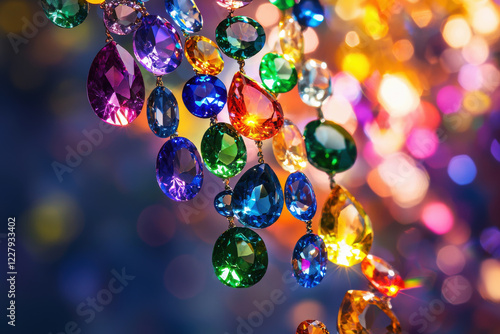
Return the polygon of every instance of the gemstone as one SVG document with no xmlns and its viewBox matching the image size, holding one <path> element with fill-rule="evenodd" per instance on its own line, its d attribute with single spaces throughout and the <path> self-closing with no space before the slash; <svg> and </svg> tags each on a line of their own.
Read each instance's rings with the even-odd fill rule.
<svg viewBox="0 0 500 334">
<path fill-rule="evenodd" d="M 269 0 L 271 4 L 275 5 L 278 8 L 282 10 L 284 10 L 292 7 L 300 0 Z"/>
<path fill-rule="evenodd" d="M 268 53 L 263 58 L 260 64 L 260 76 L 264 86 L 275 94 L 288 92 L 294 88 L 297 83 L 297 73 L 294 65 L 282 56 L 276 53 Z"/>
<path fill-rule="evenodd" d="M 221 215 L 225 217 L 233 217 L 234 215 L 232 207 L 232 199 L 233 191 L 231 190 L 224 190 L 215 196 L 214 201 L 214 206 L 217 212 Z"/>
<path fill-rule="evenodd" d="M 222 110 L 226 103 L 227 99 L 227 93 L 226 88 L 223 82 L 215 76 L 207 75 L 196 75 L 185 83 L 182 94 L 183 101 L 186 107 L 194 116 L 202 118 L 209 118 L 217 115 Z"/>
<path fill-rule="evenodd" d="M 200 74 L 215 75 L 219 74 L 224 69 L 224 61 L 221 53 L 217 45 L 211 40 L 203 36 L 191 36 L 186 39 L 185 44 L 185 55 L 187 59 L 196 72 Z"/>
<path fill-rule="evenodd" d="M 357 151 L 355 142 L 351 135 L 343 128 L 337 124 L 328 120 L 324 121 L 316 120 L 307 124 L 304 131 L 304 136 L 308 159 L 311 164 L 317 168 L 328 173 L 337 172 L 341 172 L 346 170 L 353 166 L 357 157 Z"/>
<path fill-rule="evenodd" d="M 230 119 L 233 126 L 244 136 L 253 140 L 263 140 L 271 138 L 278 133 L 283 124 L 284 120 L 283 111 L 281 106 L 274 95 L 273 95 L 255 81 L 238 71 L 234 76 L 229 90 L 228 107 Z"/>
<path fill-rule="evenodd" d="M 303 59 L 304 53 L 304 40 L 301 26 L 297 21 L 292 15 L 283 15 L 279 23 L 279 36 L 281 49 L 283 53 L 284 57 L 296 64 L 301 64 Z"/>
<path fill-rule="evenodd" d="M 161 138 L 166 138 L 176 133 L 179 123 L 179 110 L 177 101 L 174 95 L 169 89 L 162 86 L 158 86 L 153 90 L 148 99 L 147 106 L 147 113 L 148 123 L 150 128 L 154 134 Z"/>
<path fill-rule="evenodd" d="M 172 72 L 179 66 L 182 60 L 183 51 L 181 41 L 179 36 L 173 27 L 168 21 L 161 17 L 153 15 L 149 15 L 144 17 L 141 25 L 134 35 L 133 45 L 134 53 L 139 62 L 149 71 L 157 76 L 161 76 Z"/>
<path fill-rule="evenodd" d="M 346 294 L 342 302 L 338 315 L 338 322 L 337 327 L 339 334 L 364 334 L 366 333 L 401 334 L 401 327 L 399 321 L 391 309 L 391 305 L 370 292 L 354 290 L 349 290 Z"/>
<path fill-rule="evenodd" d="M 170 198 L 176 201 L 186 201 L 195 197 L 200 190 L 203 182 L 203 170 L 201 158 L 194 144 L 186 138 L 180 137 L 176 137 L 167 141 L 160 150 L 157 158 L 156 169 L 157 181 L 162 191 Z"/>
<path fill-rule="evenodd" d="M 310 221 L 316 213 L 317 205 L 316 197 L 311 183 L 304 173 L 299 171 L 289 175 L 286 181 L 284 194 L 287 208 L 294 217 L 305 222 Z"/>
<path fill-rule="evenodd" d="M 203 25 L 203 19 L 201 14 L 196 4 L 193 0 L 165 0 L 166 9 L 169 14 L 174 21 L 181 29 L 183 31 L 187 33 L 193 33 L 198 32 L 202 29 Z"/>
<path fill-rule="evenodd" d="M 240 8 L 246 6 L 252 2 L 252 0 L 217 0 L 217 4 L 220 6 L 225 8 L 229 10 L 232 10 Z"/>
<path fill-rule="evenodd" d="M 244 16 L 236 16 L 234 17 L 229 17 L 219 23 L 216 29 L 216 41 L 221 50 L 228 56 L 235 59 L 240 60 L 249 58 L 255 55 L 264 47 L 266 38 L 264 28 L 256 21 L 251 18 Z"/>
<path fill-rule="evenodd" d="M 237 217 L 241 223 L 249 227 L 258 228 L 265 228 L 271 226 L 280 217 L 283 207 L 284 202 L 283 197 L 283 192 L 278 178 L 274 172 L 268 164 L 263 163 L 255 166 L 246 171 L 234 187 L 233 196 L 233 209 Z"/>
<path fill-rule="evenodd" d="M 282 168 L 291 173 L 304 169 L 307 165 L 307 156 L 305 144 L 302 134 L 296 125 L 286 118 L 282 127 L 275 137 L 273 137 L 273 152 L 276 160 Z"/>
<path fill-rule="evenodd" d="M 235 288 L 244 288 L 252 286 L 260 281 L 267 271 L 268 261 L 268 256 L 266 246 L 260 236 L 255 232 L 247 228 L 241 227 L 235 227 L 227 230 L 218 238 L 215 244 L 212 256 L 212 261 L 216 276 L 223 283 L 228 286 Z"/>
<path fill-rule="evenodd" d="M 317 286 L 322 280 L 325 277 L 327 268 L 327 253 L 324 241 L 317 234 L 309 233 L 300 238 L 294 248 L 292 259 L 292 268 L 298 284 L 306 288 L 311 288 Z"/>
<path fill-rule="evenodd" d="M 122 2 L 118 0 L 114 0 L 105 4 L 103 15 L 103 20 L 107 29 L 111 32 L 120 35 L 127 35 L 137 30 L 142 23 L 142 18 L 141 7 L 136 3 L 131 1 L 127 2 Z"/>
<path fill-rule="evenodd" d="M 307 27 L 316 27 L 320 25 L 324 20 L 325 12 L 324 14 L 324 9 L 319 0 L 302 0 L 297 4 L 293 7 L 293 13 L 300 25 Z"/>
<path fill-rule="evenodd" d="M 351 266 L 361 262 L 369 254 L 373 240 L 373 232 L 370 219 L 359 202 L 343 187 L 336 185 L 332 190 L 330 195 L 325 203 L 323 207 L 319 233 L 325 242 L 327 248 L 329 260 L 337 265 L 346 266 Z"/>
<path fill-rule="evenodd" d="M 108 123 L 114 125 L 124 126 L 135 120 L 142 110 L 145 98 L 145 90 L 143 78 L 138 65 L 135 62 L 132 56 L 123 48 L 115 42 L 113 40 L 101 49 L 94 59 L 89 71 L 87 86 L 88 99 L 93 109 L 99 118 Z"/>
<path fill-rule="evenodd" d="M 304 103 L 310 106 L 316 107 L 320 107 L 327 98 L 332 94 L 331 81 L 331 76 L 326 63 L 315 59 L 309 59 L 302 66 L 298 82 L 298 86 L 299 94 Z"/>
<path fill-rule="evenodd" d="M 217 123 L 209 128 L 204 135 L 201 144 L 201 150 L 205 165 L 208 170 L 215 175 L 222 178 L 230 178 L 240 173 L 246 164 L 247 154 L 246 147 L 242 137 L 238 133 L 230 124 L 222 123 Z"/>
<path fill-rule="evenodd" d="M 302 322 L 301 322 L 298 327 L 296 333 L 297 334 L 329 334 L 329 332 L 326 327 L 323 323 L 317 320 L 306 320 Z"/>
<path fill-rule="evenodd" d="M 89 4 L 84 0 L 42 0 L 41 3 L 43 9 L 48 19 L 56 25 L 63 28 L 72 28 L 79 25 L 87 18 L 89 10 Z"/>
<path fill-rule="evenodd" d="M 401 289 L 404 289 L 404 282 L 399 274 L 389 263 L 378 257 L 368 254 L 361 264 L 361 270 L 365 276 L 375 288 L 383 294 L 389 297 L 395 297 Z"/>
</svg>

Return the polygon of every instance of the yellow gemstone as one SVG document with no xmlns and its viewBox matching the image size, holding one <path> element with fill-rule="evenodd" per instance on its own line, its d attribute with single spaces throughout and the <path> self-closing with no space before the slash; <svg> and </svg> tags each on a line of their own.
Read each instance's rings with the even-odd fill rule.
<svg viewBox="0 0 500 334">
<path fill-rule="evenodd" d="M 283 55 L 288 60 L 292 61 L 296 66 L 302 62 L 304 54 L 304 40 L 301 27 L 294 17 L 290 15 L 284 15 L 281 19 L 279 23 L 279 35 L 280 43 Z"/>
<path fill-rule="evenodd" d="M 283 126 L 275 137 L 273 137 L 273 150 L 276 160 L 283 169 L 291 173 L 302 170 L 307 166 L 307 156 L 306 149 L 303 137 L 297 126 L 286 118 Z"/>
<path fill-rule="evenodd" d="M 348 191 L 339 185 L 336 185 L 324 205 L 322 212 L 320 227 L 320 234 L 324 241 L 327 247 L 328 255 L 329 260 L 337 265 L 346 266 L 351 266 L 361 262 L 368 254 L 371 248 L 373 237 L 373 232 L 370 219 L 362 207 Z"/>
<path fill-rule="evenodd" d="M 221 52 L 216 44 L 211 40 L 203 36 L 190 36 L 185 43 L 185 54 L 188 61 L 192 65 L 196 72 L 200 74 L 215 75 L 219 74 L 224 69 L 224 63 Z"/>
<path fill-rule="evenodd" d="M 338 315 L 338 321 L 337 325 L 339 334 L 361 334 L 372 333 L 401 334 L 401 327 L 399 321 L 391 309 L 390 300 L 383 300 L 373 294 L 373 293 L 365 291 L 349 290 L 346 294 L 342 302 Z"/>
</svg>

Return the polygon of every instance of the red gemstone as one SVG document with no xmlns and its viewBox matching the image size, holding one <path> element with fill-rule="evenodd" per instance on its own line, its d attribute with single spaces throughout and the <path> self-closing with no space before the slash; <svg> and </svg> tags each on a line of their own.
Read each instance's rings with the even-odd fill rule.
<svg viewBox="0 0 500 334">
<path fill-rule="evenodd" d="M 253 140 L 263 140 L 271 138 L 276 135 L 283 125 L 284 121 L 283 111 L 281 105 L 273 95 L 255 81 L 238 71 L 234 76 L 228 95 L 228 107 L 230 119 L 233 126 L 244 136 Z"/>
<path fill-rule="evenodd" d="M 369 255 L 361 262 L 361 267 L 362 271 L 365 276 L 375 288 L 383 294 L 389 297 L 395 297 L 401 289 L 404 289 L 404 282 L 399 274 L 392 266 L 382 259 L 373 255 Z"/>
</svg>

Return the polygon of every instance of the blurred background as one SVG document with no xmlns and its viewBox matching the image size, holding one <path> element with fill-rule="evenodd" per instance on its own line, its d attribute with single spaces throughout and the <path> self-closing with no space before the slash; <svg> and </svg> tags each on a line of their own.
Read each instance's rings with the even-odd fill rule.
<svg viewBox="0 0 500 334">
<path fill-rule="evenodd" d="M 173 203 L 160 191 L 155 178 L 155 156 L 164 142 L 149 131 L 145 112 L 127 128 L 108 128 L 95 115 L 86 98 L 86 80 L 91 62 L 106 41 L 99 7 L 93 5 L 85 23 L 68 31 L 49 23 L 37 1 L 4 0 L 0 1 L 0 56 L 2 121 L 0 127 L 2 137 L 0 259 L 6 264 L 7 217 L 17 217 L 17 250 L 16 328 L 7 327 L 2 314 L 2 333 L 160 333 L 294 333 L 298 324 L 304 319 L 321 319 L 334 334 L 339 306 L 347 289 L 368 289 L 358 266 L 345 270 L 329 265 L 328 275 L 319 287 L 309 290 L 298 287 L 290 276 L 290 260 L 293 246 L 305 230 L 303 224 L 292 218 L 286 209 L 277 223 L 260 233 L 266 243 L 270 257 L 269 271 L 259 284 L 249 289 L 231 289 L 219 283 L 212 270 L 211 257 L 213 245 L 228 223 L 213 210 L 213 196 L 224 188 L 222 182 L 207 172 L 202 191 L 192 202 Z M 327 61 L 332 74 L 334 95 L 322 106 L 325 117 L 339 123 L 355 136 L 359 154 L 355 167 L 335 178 L 360 201 L 372 219 L 375 235 L 372 253 L 389 261 L 414 288 L 404 291 L 392 301 L 405 333 L 500 333 L 500 98 L 499 43 L 500 8 L 496 1 L 480 0 L 430 1 L 326 0 L 326 22 L 305 32 L 306 57 Z M 279 11 L 265 0 L 257 0 L 236 13 L 256 18 L 267 30 L 267 47 L 247 63 L 247 73 L 258 80 L 258 65 L 263 55 L 276 47 Z M 279 97 L 287 117 L 303 129 L 306 123 L 316 117 L 315 109 L 302 104 L 296 89 Z M 213 1 L 197 0 L 205 22 L 202 34 L 214 40 L 214 28 L 228 13 Z M 194 118 L 181 104 L 180 134 L 199 144 L 209 121 Z M 183 84 L 194 74 L 186 60 L 180 68 L 163 80 L 179 99 Z M 309 166 L 305 172 L 314 184 L 320 208 L 329 194 L 327 176 Z M 275 162 L 269 140 L 264 145 L 265 156 L 284 184 L 287 174 Z M 228 58 L 220 77 L 228 87 L 237 67 L 236 62 Z M 170 19 L 161 0 L 148 1 L 148 11 Z M 147 96 L 156 83 L 153 76 L 143 70 Z M 249 158 L 247 169 L 256 162 L 256 146 L 248 140 Z M 114 38 L 132 53 L 132 37 Z M 102 140 L 88 146 L 88 134 L 100 132 Z M 3 311 L 7 286 L 4 278 L 0 282 Z M 228 121 L 226 108 L 218 119 Z M 319 213 L 313 223 L 316 231 Z"/>
</svg>

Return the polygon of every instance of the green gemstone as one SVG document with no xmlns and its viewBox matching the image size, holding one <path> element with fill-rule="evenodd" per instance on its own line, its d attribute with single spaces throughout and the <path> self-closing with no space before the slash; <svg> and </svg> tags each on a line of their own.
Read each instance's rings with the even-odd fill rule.
<svg viewBox="0 0 500 334">
<path fill-rule="evenodd" d="M 282 56 L 276 53 L 267 53 L 262 59 L 260 66 L 260 75 L 263 85 L 269 90 L 276 94 L 288 92 L 294 88 L 298 81 L 297 72 L 294 65 Z"/>
<path fill-rule="evenodd" d="M 266 38 L 264 29 L 257 21 L 245 16 L 236 16 L 234 17 L 229 17 L 219 23 L 216 29 L 216 41 L 220 49 L 229 57 L 239 60 L 247 59 L 255 55 L 264 47 Z"/>
<path fill-rule="evenodd" d="M 64 28 L 72 28 L 77 26 L 83 22 L 86 18 L 88 14 L 89 10 L 89 4 L 84 0 L 42 0 L 41 3 L 44 11 L 49 20 L 58 26 Z"/>
<path fill-rule="evenodd" d="M 234 176 L 241 172 L 246 163 L 247 155 L 246 147 L 242 137 L 237 132 L 232 125 L 225 123 L 217 123 L 209 128 L 204 135 L 201 144 L 201 150 L 205 165 L 208 170 L 215 175 L 222 178 L 229 178 Z"/>
<path fill-rule="evenodd" d="M 212 261 L 216 275 L 221 282 L 228 286 L 235 288 L 242 288 L 249 287 L 260 281 L 266 272 L 268 264 L 268 256 L 266 247 L 263 241 L 258 234 L 248 228 L 240 227 L 235 227 L 227 230 L 218 238 L 215 244 L 212 256 Z"/>
<path fill-rule="evenodd" d="M 294 0 L 269 0 L 271 4 L 275 5 L 277 7 L 282 10 L 284 10 L 293 7 L 296 3 L 296 1 Z"/>
<path fill-rule="evenodd" d="M 357 156 L 357 149 L 353 138 L 346 130 L 334 122 L 326 120 L 324 121 L 316 120 L 307 124 L 304 131 L 304 136 L 307 154 L 309 162 L 317 168 L 328 173 L 341 172 L 346 170 L 353 166 Z"/>
</svg>

